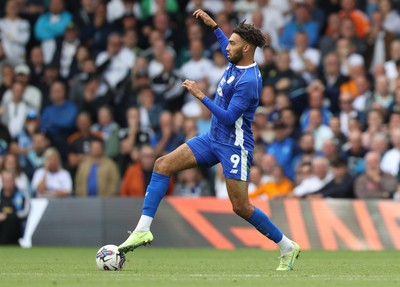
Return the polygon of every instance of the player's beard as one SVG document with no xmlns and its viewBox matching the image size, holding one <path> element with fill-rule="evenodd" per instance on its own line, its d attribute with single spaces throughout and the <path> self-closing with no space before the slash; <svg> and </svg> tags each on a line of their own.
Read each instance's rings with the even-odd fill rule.
<svg viewBox="0 0 400 287">
<path fill-rule="evenodd" d="M 229 58 L 229 62 L 235 65 L 242 60 L 243 56 L 243 51 L 241 50 L 239 51 L 233 56 L 233 55 Z"/>
</svg>

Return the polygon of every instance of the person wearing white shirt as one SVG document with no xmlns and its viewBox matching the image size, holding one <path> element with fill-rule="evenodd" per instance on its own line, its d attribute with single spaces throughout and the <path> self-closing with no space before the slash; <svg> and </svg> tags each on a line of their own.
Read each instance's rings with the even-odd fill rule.
<svg viewBox="0 0 400 287">
<path fill-rule="evenodd" d="M 381 169 L 382 171 L 390 174 L 397 177 L 399 171 L 400 159 L 400 130 L 398 129 L 392 129 L 390 135 L 393 148 L 384 153 L 383 157 L 381 161 Z"/>
<path fill-rule="evenodd" d="M 0 19 L 0 37 L 2 41 L 7 58 L 11 59 L 19 63 L 26 61 L 26 45 L 29 40 L 30 36 L 30 25 L 28 21 L 24 19 L 21 19 L 18 15 L 19 10 L 17 1 L 12 0 L 8 0 L 6 4 L 5 11 L 6 14 L 4 18 Z"/>
<path fill-rule="evenodd" d="M 14 82 L 11 88 L 12 92 L 12 96 L 10 102 L 3 106 L 4 110 L 2 114 L 1 120 L 3 124 L 7 126 L 9 131 L 12 138 L 16 138 L 22 131 L 24 127 L 25 123 L 26 117 L 30 109 L 29 105 L 23 101 L 24 88 L 22 84 L 18 82 Z"/>
<path fill-rule="evenodd" d="M 328 126 L 323 124 L 322 121 L 322 115 L 320 110 L 318 109 L 312 109 L 309 114 L 309 123 L 306 129 L 306 131 L 307 131 L 311 132 L 314 138 L 314 149 L 317 151 L 321 151 L 323 144 L 326 139 L 331 139 L 335 136 L 334 135 L 332 131 Z"/>
<path fill-rule="evenodd" d="M 293 189 L 293 194 L 298 197 L 303 197 L 313 193 L 317 191 L 323 187 L 332 180 L 334 176 L 330 169 L 330 165 L 328 159 L 323 157 L 317 157 L 312 160 L 312 175 L 306 178 L 297 186 Z"/>
<path fill-rule="evenodd" d="M 23 100 L 26 103 L 37 111 L 40 111 L 42 107 L 42 94 L 40 90 L 36 87 L 32 85 L 29 85 L 30 73 L 30 68 L 25 64 L 18 64 L 14 69 L 15 81 L 21 83 L 24 89 Z M 4 106 L 8 104 L 12 98 L 12 93 L 9 88 L 4 94 L 2 100 L 2 105 Z"/>
<path fill-rule="evenodd" d="M 396 65 L 396 61 L 400 59 L 400 40 L 394 40 L 390 45 L 390 60 L 385 62 L 384 65 L 386 75 L 388 79 L 392 81 L 396 79 L 398 75 L 398 73 Z"/>
<path fill-rule="evenodd" d="M 308 47 L 308 35 L 304 32 L 297 32 L 295 39 L 295 47 L 290 50 L 290 68 L 295 72 L 301 75 L 307 83 L 311 83 L 311 82 L 316 76 L 316 71 L 320 61 L 320 52 L 316 49 Z"/>
<path fill-rule="evenodd" d="M 55 148 L 48 148 L 44 155 L 45 158 L 44 167 L 36 170 L 33 176 L 32 183 L 32 187 L 37 197 L 56 197 L 60 198 L 69 196 L 72 192 L 72 180 L 71 176 L 68 171 L 62 168 L 61 163 L 60 156 L 58 152 Z"/>
<path fill-rule="evenodd" d="M 98 69 L 103 70 L 103 75 L 105 79 L 111 88 L 115 88 L 128 74 L 134 65 L 136 57 L 133 51 L 122 47 L 122 38 L 118 33 L 113 33 L 108 37 L 107 46 L 107 50 L 102 52 L 97 56 L 96 61 L 96 65 Z"/>
<path fill-rule="evenodd" d="M 189 78 L 195 81 L 200 80 L 204 78 L 208 78 L 209 72 L 213 67 L 212 61 L 208 59 L 203 56 L 204 51 L 204 47 L 202 42 L 198 39 L 193 39 L 190 43 L 190 51 L 191 59 L 184 64 L 182 66 L 180 70 L 183 78 Z"/>
</svg>

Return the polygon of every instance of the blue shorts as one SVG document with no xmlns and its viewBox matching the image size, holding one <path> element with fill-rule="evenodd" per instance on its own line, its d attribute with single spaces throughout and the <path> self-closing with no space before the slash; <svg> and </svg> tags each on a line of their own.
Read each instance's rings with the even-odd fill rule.
<svg viewBox="0 0 400 287">
<path fill-rule="evenodd" d="M 240 146 L 225 145 L 210 139 L 208 133 L 195 137 L 189 140 L 187 144 L 192 151 L 196 159 L 198 165 L 203 165 L 210 167 L 220 162 L 221 162 L 225 178 L 245 181 L 249 181 L 249 173 L 252 161 L 252 151 L 248 151 Z"/>
</svg>

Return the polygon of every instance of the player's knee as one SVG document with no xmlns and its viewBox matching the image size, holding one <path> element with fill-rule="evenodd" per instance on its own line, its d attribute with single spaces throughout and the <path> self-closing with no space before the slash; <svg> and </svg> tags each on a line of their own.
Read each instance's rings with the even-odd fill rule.
<svg viewBox="0 0 400 287">
<path fill-rule="evenodd" d="M 235 203 L 237 204 L 233 204 L 233 211 L 239 216 L 245 219 L 249 218 L 251 215 L 251 206 L 246 204 L 240 203 Z"/>
<path fill-rule="evenodd" d="M 154 167 L 154 171 L 158 173 L 164 174 L 165 175 L 169 175 L 171 174 L 170 165 L 167 160 L 166 156 L 163 156 L 159 158 L 155 161 Z"/>
</svg>

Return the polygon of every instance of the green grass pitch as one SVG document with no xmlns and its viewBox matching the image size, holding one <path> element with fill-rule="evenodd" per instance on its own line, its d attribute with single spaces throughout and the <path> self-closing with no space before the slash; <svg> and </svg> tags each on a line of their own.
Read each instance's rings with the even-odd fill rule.
<svg viewBox="0 0 400 287">
<path fill-rule="evenodd" d="M 361 286 L 365 287 L 372 286 L 400 286 L 400 255 L 398 251 L 362 252 L 340 251 L 336 252 L 318 251 L 303 251 L 292 272 L 276 272 L 278 252 L 264 251 L 257 249 L 242 249 L 230 251 L 222 251 L 211 249 L 173 249 L 150 247 L 143 247 L 132 253 L 127 254 L 127 261 L 123 271 L 99 271 L 95 264 L 95 255 L 98 248 L 48 247 L 37 247 L 26 250 L 15 247 L 0 247 L 0 287 L 73 286 L 94 286 L 98 287 L 107 286 L 161 287 L 166 286 L 214 286 L 218 287 L 231 286 L 266 286 L 277 287 L 281 286 L 302 287 L 316 286 L 320 287 L 331 286 Z"/>
</svg>

